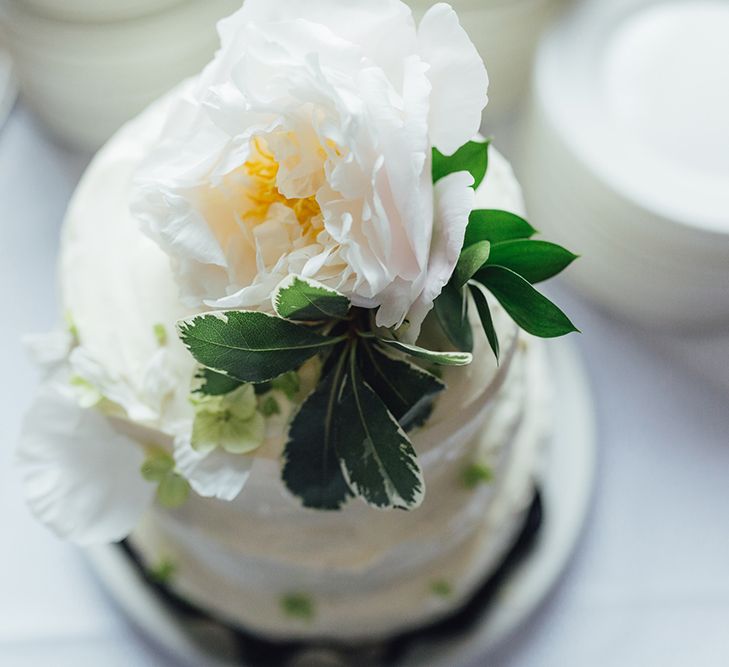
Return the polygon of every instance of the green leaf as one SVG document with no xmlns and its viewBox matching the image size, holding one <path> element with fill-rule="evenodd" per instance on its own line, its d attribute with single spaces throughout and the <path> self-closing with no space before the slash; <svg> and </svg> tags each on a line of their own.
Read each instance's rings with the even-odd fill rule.
<svg viewBox="0 0 729 667">
<path fill-rule="evenodd" d="M 464 240 L 464 248 L 478 242 L 486 240 L 494 244 L 510 240 L 530 238 L 537 232 L 528 222 L 516 214 L 501 210 L 490 209 L 486 210 L 475 210 L 471 212 Z"/>
<path fill-rule="evenodd" d="M 203 367 L 197 374 L 197 378 L 201 380 L 201 385 L 193 392 L 209 396 L 221 396 L 230 393 L 240 387 L 243 383 L 235 379 Z"/>
<path fill-rule="evenodd" d="M 518 325 L 527 332 L 542 338 L 554 338 L 578 331 L 564 313 L 549 300 L 534 289 L 529 282 L 509 269 L 501 266 L 487 266 L 478 273 L 478 279 L 497 299 Z"/>
<path fill-rule="evenodd" d="M 286 320 L 260 312 L 242 311 L 230 311 L 225 313 L 205 314 L 178 322 L 178 330 L 180 337 L 197 361 L 206 367 L 240 381 L 257 383 L 267 381 L 296 368 L 312 356 L 339 342 L 342 338 L 326 337 Z"/>
<path fill-rule="evenodd" d="M 336 291 L 318 282 L 305 279 L 295 275 L 291 275 L 280 284 L 275 291 L 272 299 L 275 312 L 282 318 L 299 321 L 319 321 L 333 319 L 341 319 L 347 316 L 351 306 L 349 299 Z"/>
<path fill-rule="evenodd" d="M 513 271 L 533 284 L 541 282 L 558 274 L 569 266 L 578 256 L 558 245 L 546 241 L 521 239 L 493 244 L 488 264 L 503 266 Z"/>
<path fill-rule="evenodd" d="M 468 316 L 468 304 L 464 290 L 456 288 L 453 284 L 447 284 L 435 301 L 434 306 L 435 313 L 442 330 L 455 348 L 463 352 L 471 352 L 473 348 L 473 331 Z"/>
<path fill-rule="evenodd" d="M 420 505 L 424 496 L 424 483 L 415 452 L 405 432 L 374 391 L 363 379 L 356 362 L 356 354 L 351 352 L 349 368 L 344 380 L 339 400 L 335 442 L 345 476 L 350 487 L 370 505 L 380 508 L 414 509 Z"/>
<path fill-rule="evenodd" d="M 498 363 L 500 356 L 500 346 L 497 334 L 493 322 L 488 302 L 480 287 L 471 283 L 469 287 L 472 295 L 486 336 L 490 346 L 495 356 Z"/>
<path fill-rule="evenodd" d="M 433 183 L 452 173 L 467 171 L 471 173 L 475 181 L 473 187 L 478 188 L 485 178 L 488 166 L 488 152 L 490 141 L 480 142 L 470 141 L 460 148 L 451 156 L 446 156 L 434 148 L 432 169 Z"/>
<path fill-rule="evenodd" d="M 320 381 L 311 395 L 307 398 L 294 418 L 289 431 L 289 439 L 285 447 L 282 478 L 290 492 L 301 499 L 305 507 L 323 510 L 335 510 L 340 508 L 352 494 L 343 476 L 334 441 L 335 435 L 334 421 L 337 417 L 337 400 L 345 373 L 348 351 L 343 345 L 334 352 L 338 357 L 335 365 Z"/>
<path fill-rule="evenodd" d="M 462 288 L 487 261 L 489 257 L 491 249 L 491 243 L 487 240 L 477 242 L 465 247 L 461 252 L 453 275 L 451 280 L 456 288 Z"/>
<path fill-rule="evenodd" d="M 418 418 L 431 404 L 435 396 L 445 389 L 445 384 L 430 373 L 404 359 L 397 359 L 381 350 L 375 348 L 364 342 L 361 346 L 360 366 L 364 379 L 384 403 L 389 411 L 406 431 L 416 423 Z"/>
<path fill-rule="evenodd" d="M 450 366 L 464 366 L 470 364 L 472 360 L 472 353 L 464 352 L 440 352 L 427 350 L 414 345 L 407 344 L 393 339 L 379 338 L 378 342 L 398 350 L 410 356 L 428 361 L 439 365 Z"/>
</svg>

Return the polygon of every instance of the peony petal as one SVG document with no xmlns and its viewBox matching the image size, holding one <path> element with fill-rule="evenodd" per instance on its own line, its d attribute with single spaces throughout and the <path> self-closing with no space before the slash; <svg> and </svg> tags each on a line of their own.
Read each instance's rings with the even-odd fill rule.
<svg viewBox="0 0 729 667">
<path fill-rule="evenodd" d="M 408 317 L 410 325 L 406 334 L 411 341 L 416 340 L 425 317 L 432 308 L 433 303 L 449 280 L 454 270 L 462 248 L 469 217 L 474 205 L 475 193 L 472 187 L 474 180 L 469 172 L 457 172 L 440 179 L 434 188 L 435 206 L 434 231 L 429 264 L 423 292 L 411 310 Z"/>
<path fill-rule="evenodd" d="M 174 455 L 178 470 L 187 479 L 194 490 L 203 497 L 212 497 L 229 501 L 235 499 L 240 493 L 248 478 L 253 462 L 253 458 L 249 456 L 231 454 L 218 448 L 208 453 L 201 453 L 193 450 L 189 435 L 178 436 L 175 440 L 175 448 Z"/>
<path fill-rule="evenodd" d="M 477 133 L 481 124 L 481 114 L 488 101 L 488 76 L 482 59 L 465 31 L 462 27 L 454 10 L 448 5 L 440 3 L 433 6 L 424 16 L 418 29 L 418 44 L 421 57 L 431 65 L 428 75 L 433 87 L 429 120 L 431 143 L 445 155 L 451 155 Z"/>
<path fill-rule="evenodd" d="M 106 543 L 120 540 L 130 533 L 151 501 L 155 490 L 154 486 L 143 480 L 140 469 L 145 457 L 137 443 L 114 430 L 110 421 L 94 410 L 83 410 L 56 385 L 50 383 L 41 387 L 24 424 L 17 459 L 23 477 L 26 498 L 32 512 L 59 536 L 83 545 Z"/>
</svg>

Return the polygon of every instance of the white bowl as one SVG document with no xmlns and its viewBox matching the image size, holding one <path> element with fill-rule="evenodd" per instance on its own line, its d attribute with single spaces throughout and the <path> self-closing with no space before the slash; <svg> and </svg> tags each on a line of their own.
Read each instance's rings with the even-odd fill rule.
<svg viewBox="0 0 729 667">
<path fill-rule="evenodd" d="M 522 99 L 530 77 L 534 51 L 540 35 L 565 0 L 449 0 L 458 14 L 462 24 L 485 60 L 490 79 L 489 94 L 490 99 L 485 116 L 487 122 L 495 121 L 514 109 L 518 102 Z M 406 0 L 418 18 L 437 0 Z"/>
<path fill-rule="evenodd" d="M 729 86 L 725 85 L 729 62 L 729 4 L 716 0 L 680 0 L 666 4 L 650 0 L 614 0 L 610 4 L 593 0 L 575 9 L 547 34 L 539 49 L 531 105 L 524 124 L 518 165 L 531 218 L 540 230 L 584 255 L 567 278 L 592 298 L 615 311 L 645 324 L 710 329 L 729 324 L 729 121 Z"/>
<path fill-rule="evenodd" d="M 95 150 L 121 125 L 184 78 L 198 72 L 212 57 L 219 42 L 215 28 L 218 20 L 240 7 L 240 0 L 207 0 L 179 4 L 163 12 L 132 20 L 106 23 L 74 23 L 49 19 L 28 11 L 17 3 L 6 3 L 2 16 L 9 47 L 13 53 L 21 89 L 26 99 L 51 130 L 67 143 L 86 150 Z"/>
<path fill-rule="evenodd" d="M 187 0 L 13 0 L 25 6 L 36 13 L 52 18 L 69 21 L 79 21 L 98 22 L 119 20 L 137 17 L 161 11 Z"/>
</svg>

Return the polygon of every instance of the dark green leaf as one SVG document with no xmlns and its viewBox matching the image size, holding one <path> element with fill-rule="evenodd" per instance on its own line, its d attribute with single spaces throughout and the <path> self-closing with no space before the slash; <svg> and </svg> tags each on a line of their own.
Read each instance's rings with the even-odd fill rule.
<svg viewBox="0 0 729 667">
<path fill-rule="evenodd" d="M 338 510 L 351 495 L 342 473 L 334 441 L 335 434 L 334 421 L 337 417 L 337 399 L 345 372 L 348 353 L 345 347 L 334 350 L 338 357 L 337 363 L 318 384 L 314 391 L 303 404 L 292 422 L 285 451 L 282 478 L 288 489 L 302 500 L 304 506 L 315 509 L 328 510 Z"/>
<path fill-rule="evenodd" d="M 299 321 L 317 321 L 333 319 L 341 319 L 347 316 L 351 304 L 347 297 L 315 281 L 310 281 L 292 274 L 287 280 L 283 281 L 276 290 L 273 298 L 273 302 L 276 313 L 282 318 Z"/>
<path fill-rule="evenodd" d="M 197 361 L 208 368 L 243 382 L 265 382 L 299 366 L 309 358 L 337 343 L 340 339 L 322 336 L 306 328 L 293 323 L 261 312 L 239 311 L 230 311 L 225 313 L 200 315 L 178 323 L 179 335 Z"/>
<path fill-rule="evenodd" d="M 436 149 L 433 149 L 433 162 L 432 167 L 433 183 L 452 173 L 463 171 L 467 171 L 471 173 L 475 181 L 473 187 L 478 188 L 485 178 L 488 166 L 488 151 L 490 142 L 480 142 L 470 141 L 460 148 L 451 156 L 445 156 Z"/>
<path fill-rule="evenodd" d="M 486 240 L 494 244 L 510 240 L 530 238 L 537 232 L 527 221 L 515 214 L 510 212 L 492 209 L 476 210 L 471 212 L 465 236 L 464 248 L 478 242 Z"/>
<path fill-rule="evenodd" d="M 244 383 L 235 379 L 211 370 L 207 368 L 202 368 L 196 376 L 202 381 L 200 385 L 194 392 L 209 396 L 218 396 L 225 395 L 232 392 Z"/>
<path fill-rule="evenodd" d="M 486 262 L 489 259 L 491 244 L 488 240 L 477 242 L 464 248 L 461 252 L 452 279 L 453 285 L 457 288 L 462 288 Z"/>
<path fill-rule="evenodd" d="M 451 284 L 447 284 L 435 301 L 434 306 L 435 313 L 442 330 L 456 349 L 465 352 L 471 352 L 473 348 L 473 334 L 468 315 L 468 302 L 466 298 L 465 290 L 457 288 Z"/>
<path fill-rule="evenodd" d="M 405 432 L 374 391 L 363 379 L 357 365 L 354 352 L 352 353 L 347 374 L 344 381 L 338 407 L 336 447 L 349 486 L 370 505 L 381 508 L 413 509 L 421 504 L 424 494 L 424 483 L 415 452 Z"/>
<path fill-rule="evenodd" d="M 488 266 L 478 272 L 478 279 L 497 299 L 518 325 L 527 332 L 539 337 L 546 338 L 558 337 L 573 332 L 578 331 L 563 312 L 549 300 L 534 289 L 531 284 L 508 268 L 497 266 Z"/>
<path fill-rule="evenodd" d="M 578 257 L 561 246 L 546 241 L 522 239 L 504 242 L 493 245 L 489 259 L 489 264 L 503 266 L 512 270 L 533 284 L 541 282 L 555 276 L 565 269 Z"/>
<path fill-rule="evenodd" d="M 495 355 L 497 363 L 500 357 L 500 347 L 498 337 L 493 322 L 488 302 L 480 287 L 472 284 L 470 288 L 484 331 L 491 348 Z"/>
<path fill-rule="evenodd" d="M 360 347 L 360 366 L 365 380 L 385 404 L 387 408 L 405 430 L 410 429 L 429 406 L 436 395 L 445 389 L 445 384 L 430 373 L 404 359 L 397 359 L 381 350 L 375 348 L 364 342 Z"/>
<path fill-rule="evenodd" d="M 393 348 L 410 356 L 434 363 L 439 365 L 450 366 L 462 366 L 470 364 L 472 360 L 472 353 L 464 352 L 439 352 L 427 350 L 414 345 L 408 344 L 392 339 L 380 338 L 377 342 Z"/>
</svg>

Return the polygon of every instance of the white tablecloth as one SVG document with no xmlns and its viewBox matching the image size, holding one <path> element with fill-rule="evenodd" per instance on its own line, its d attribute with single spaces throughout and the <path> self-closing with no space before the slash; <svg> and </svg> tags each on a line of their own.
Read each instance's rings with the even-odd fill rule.
<svg viewBox="0 0 729 667">
<path fill-rule="evenodd" d="M 639 332 L 561 291 L 559 297 L 584 333 L 578 339 L 595 389 L 600 427 L 600 462 L 594 506 L 579 549 L 553 595 L 521 632 L 484 662 L 499 667 L 645 666 L 670 667 L 721 667 L 729 664 L 729 396 L 688 370 L 649 334 Z M 17 108 L 0 134 L 0 342 L 3 370 L 0 409 L 0 664 L 4 667 L 57 667 L 173 665 L 141 634 L 131 626 L 101 589 L 77 549 L 61 542 L 36 523 L 25 508 L 11 458 L 23 415 L 38 377 L 23 352 L 19 339 L 23 333 L 49 330 L 58 320 L 55 275 L 58 235 L 63 211 L 86 160 L 53 144 L 22 107 Z M 729 356 L 716 359 L 729 375 Z"/>
</svg>

